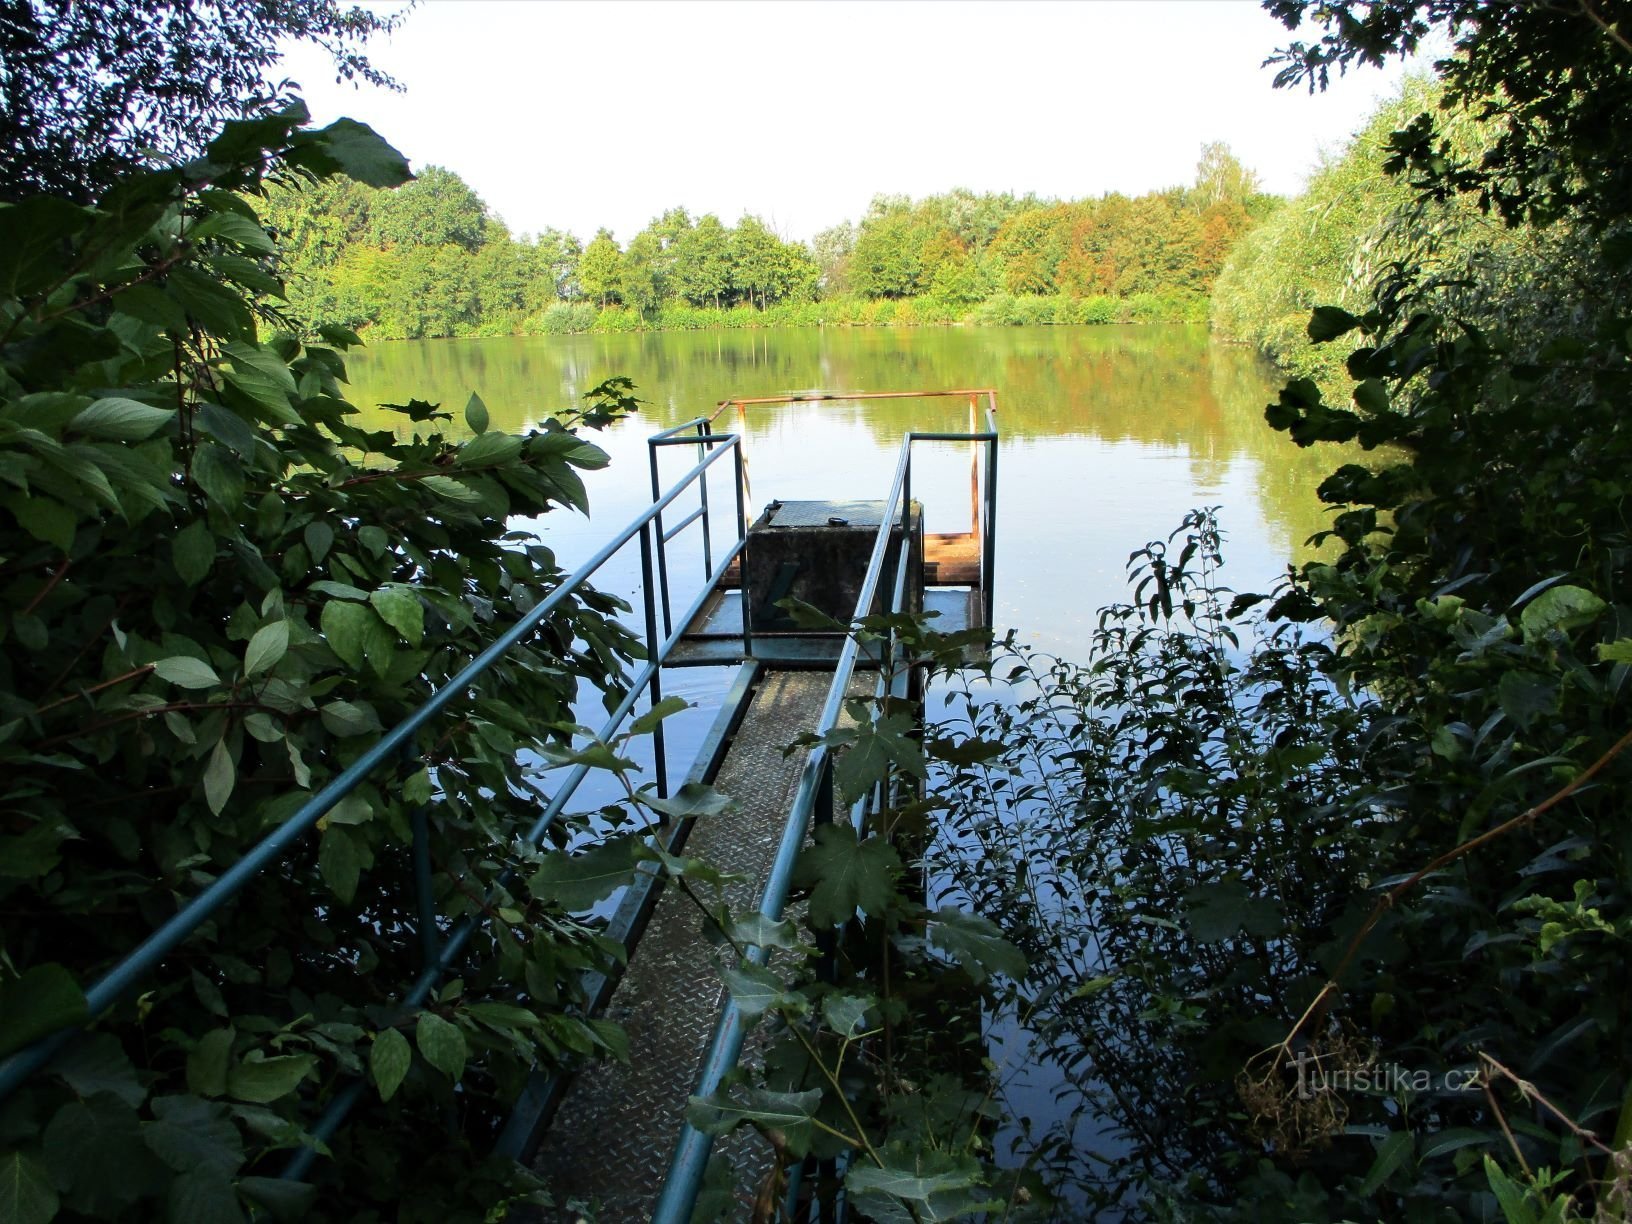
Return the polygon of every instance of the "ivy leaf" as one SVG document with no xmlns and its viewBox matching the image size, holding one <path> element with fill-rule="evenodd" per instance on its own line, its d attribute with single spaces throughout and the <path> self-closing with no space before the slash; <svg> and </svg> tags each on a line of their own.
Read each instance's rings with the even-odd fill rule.
<svg viewBox="0 0 1632 1224">
<path fill-rule="evenodd" d="M 876 915 L 886 908 L 902 866 L 896 851 L 885 840 L 876 837 L 860 840 L 849 824 L 825 824 L 816 829 L 814 843 L 803 850 L 796 866 L 795 883 L 810 888 L 809 922 L 817 928 L 832 928 L 847 922 L 860 909 Z"/>
<path fill-rule="evenodd" d="M 477 435 L 485 434 L 489 426 L 489 414 L 485 404 L 477 394 L 472 393 L 465 408 L 464 413 L 466 421 L 473 433 Z"/>
<path fill-rule="evenodd" d="M 388 1028 L 379 1032 L 373 1041 L 370 1053 L 370 1070 L 383 1101 L 389 1101 L 398 1089 L 411 1067 L 412 1050 L 405 1036 L 396 1028 Z"/>
<path fill-rule="evenodd" d="M 154 665 L 154 673 L 161 679 L 182 688 L 195 690 L 213 687 L 220 684 L 220 678 L 212 667 L 201 660 L 188 656 L 175 656 L 157 661 Z"/>
<path fill-rule="evenodd" d="M 49 963 L 32 967 L 17 978 L 0 978 L 0 1058 L 26 1046 L 42 1037 L 83 1022 L 88 1014 L 84 994 L 74 977 L 61 964 Z"/>
<path fill-rule="evenodd" d="M 131 399 L 115 397 L 95 401 L 76 415 L 68 425 L 73 431 L 92 437 L 111 441 L 136 442 L 145 440 L 175 418 L 175 410 L 158 408 Z"/>
<path fill-rule="evenodd" d="M 631 880 L 642 842 L 638 837 L 629 836 L 608 841 L 581 853 L 560 851 L 547 855 L 531 878 L 529 887 L 534 896 L 542 900 L 555 902 L 568 912 L 578 912 L 588 909 Z"/>
<path fill-rule="evenodd" d="M 9 1224 L 46 1224 L 55 1217 L 59 1208 L 59 1198 L 48 1173 L 38 1162 L 20 1152 L 14 1151 L 0 1158 L 0 1219 Z"/>
<path fill-rule="evenodd" d="M 270 1103 L 294 1092 L 316 1064 L 315 1056 L 300 1054 L 267 1057 L 259 1050 L 252 1052 L 227 1074 L 227 1093 L 235 1099 L 260 1104 Z"/>
<path fill-rule="evenodd" d="M 203 775 L 203 787 L 207 803 L 213 815 L 219 815 L 230 797 L 235 785 L 235 767 L 225 739 L 217 741 Z"/>
<path fill-rule="evenodd" d="M 985 982 L 989 977 L 1000 974 L 1017 983 L 1024 980 L 1029 968 L 1025 955 L 1004 937 L 996 925 L 984 917 L 951 909 L 941 909 L 933 915 L 927 932 L 930 943 L 948 954 L 977 984 Z"/>
<path fill-rule="evenodd" d="M 272 668 L 279 662 L 287 651 L 289 642 L 289 626 L 287 620 L 278 620 L 261 627 L 250 639 L 245 652 L 244 675 L 248 677 Z"/>
<path fill-rule="evenodd" d="M 713 1137 L 724 1136 L 746 1122 L 763 1130 L 778 1132 L 792 1155 L 801 1155 L 808 1149 L 813 1120 L 821 1103 L 822 1091 L 817 1088 L 791 1093 L 749 1088 L 742 1090 L 740 1101 L 722 1092 L 708 1098 L 693 1096 L 689 1098 L 686 1114 L 688 1122 L 698 1130 Z"/>
<path fill-rule="evenodd" d="M 463 1033 L 457 1026 L 433 1012 L 421 1012 L 416 1024 L 415 1040 L 421 1054 L 430 1065 L 443 1072 L 456 1082 L 461 1078 L 468 1056 L 468 1047 Z"/>
</svg>

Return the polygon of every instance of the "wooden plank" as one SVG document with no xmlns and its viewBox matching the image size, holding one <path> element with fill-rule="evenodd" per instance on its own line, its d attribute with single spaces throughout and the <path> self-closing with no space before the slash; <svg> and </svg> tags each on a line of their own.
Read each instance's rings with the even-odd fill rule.
<svg viewBox="0 0 1632 1224">
<path fill-rule="evenodd" d="M 957 533 L 929 533 L 925 535 L 923 568 L 925 584 L 929 586 L 979 586 L 981 579 L 980 549 L 977 536 L 971 532 Z"/>
</svg>

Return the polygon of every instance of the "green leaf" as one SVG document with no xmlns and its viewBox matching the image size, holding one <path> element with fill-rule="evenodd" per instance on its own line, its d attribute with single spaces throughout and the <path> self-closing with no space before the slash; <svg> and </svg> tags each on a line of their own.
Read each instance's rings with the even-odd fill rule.
<svg viewBox="0 0 1632 1224">
<path fill-rule="evenodd" d="M 190 656 L 175 656 L 155 662 L 154 673 L 162 680 L 182 688 L 196 690 L 218 686 L 221 682 L 219 676 L 209 664 Z"/>
<path fill-rule="evenodd" d="M 306 524 L 302 537 L 314 564 L 321 564 L 331 547 L 334 539 L 334 529 L 326 521 L 315 520 Z"/>
<path fill-rule="evenodd" d="M 733 1001 L 745 1017 L 753 1019 L 773 1009 L 799 1014 L 808 1010 L 808 1001 L 801 995 L 788 989 L 780 977 L 765 967 L 745 961 L 735 966 L 722 969 L 722 976 Z"/>
<path fill-rule="evenodd" d="M 1600 643 L 1597 647 L 1597 655 L 1599 660 L 1603 662 L 1620 663 L 1632 663 L 1632 638 L 1621 638 L 1609 643 Z"/>
<path fill-rule="evenodd" d="M 382 731 L 383 727 L 372 705 L 359 702 L 336 701 L 325 704 L 319 711 L 320 719 L 325 729 L 335 736 L 346 737 L 376 733 Z"/>
<path fill-rule="evenodd" d="M 913 719 L 905 714 L 892 714 L 871 722 L 862 722 L 854 728 L 854 741 L 838 758 L 834 771 L 835 780 L 846 799 L 853 802 L 863 796 L 872 785 L 887 778 L 891 765 L 898 767 L 920 778 L 927 778 L 927 770 L 921 746 L 909 736 L 914 729 Z"/>
<path fill-rule="evenodd" d="M 523 451 L 523 440 L 515 436 L 498 432 L 480 434 L 461 447 L 457 457 L 459 466 L 463 468 L 488 467 L 508 463 L 518 458 Z"/>
<path fill-rule="evenodd" d="M 251 400 L 270 423 L 285 425 L 299 425 L 302 419 L 289 402 L 297 390 L 293 376 L 287 365 L 276 353 L 245 342 L 234 342 L 225 347 L 230 366 L 221 372 L 226 380 Z"/>
<path fill-rule="evenodd" d="M 19 495 L 7 498 L 1 503 L 15 515 L 20 526 L 34 538 L 53 545 L 65 553 L 72 552 L 79 515 L 61 503 L 37 494 L 33 496 Z"/>
<path fill-rule="evenodd" d="M 346 829 L 342 826 L 331 825 L 323 832 L 319 847 L 319 867 L 325 881 L 340 901 L 348 905 L 353 901 L 360 878 L 362 863 L 356 846 Z"/>
<path fill-rule="evenodd" d="M 1319 306 L 1314 308 L 1307 329 L 1308 338 L 1315 343 L 1324 343 L 1341 336 L 1361 325 L 1361 320 L 1347 311 L 1334 306 Z"/>
<path fill-rule="evenodd" d="M 1407 1131 L 1397 1131 L 1389 1134 L 1379 1147 L 1376 1157 L 1361 1186 L 1359 1193 L 1362 1198 L 1369 1198 L 1377 1192 L 1392 1173 L 1396 1171 L 1412 1153 L 1414 1144 L 1413 1135 Z"/>
<path fill-rule="evenodd" d="M 211 444 L 200 444 L 195 449 L 192 467 L 193 480 L 214 506 L 230 515 L 237 516 L 241 511 L 246 488 L 241 466 L 235 456 L 224 447 Z"/>
<path fill-rule="evenodd" d="M 1003 937 L 998 927 L 986 918 L 952 909 L 941 909 L 933 915 L 927 931 L 929 943 L 947 953 L 978 984 L 999 973 L 1017 983 L 1024 980 L 1029 968 L 1026 958 L 1020 950 Z"/>
<path fill-rule="evenodd" d="M 316 1058 L 308 1053 L 267 1057 L 258 1050 L 252 1052 L 241 1062 L 229 1071 L 227 1077 L 227 1093 L 235 1099 L 260 1104 L 276 1101 L 294 1092 L 316 1064 Z"/>
<path fill-rule="evenodd" d="M 867 1029 L 866 1021 L 868 1012 L 876 1006 L 877 1000 L 870 996 L 841 995 L 824 996 L 821 1009 L 823 1019 L 829 1028 L 843 1039 L 852 1040 L 862 1035 Z"/>
<path fill-rule="evenodd" d="M 113 441 L 135 442 L 144 440 L 175 419 L 175 410 L 158 408 L 131 399 L 114 397 L 94 401 L 71 420 L 70 427 L 73 431 L 91 437 Z"/>
<path fill-rule="evenodd" d="M 323 174 L 339 172 L 370 187 L 387 188 L 398 186 L 413 179 L 407 159 L 367 125 L 348 118 L 343 118 L 317 131 L 297 131 L 291 139 L 287 160 L 289 164 Z"/>
<path fill-rule="evenodd" d="M 704 1134 L 714 1137 L 726 1135 L 744 1123 L 750 1123 L 764 1130 L 779 1132 L 791 1153 L 801 1156 L 808 1147 L 814 1118 L 821 1103 L 822 1091 L 816 1088 L 790 1093 L 747 1088 L 742 1090 L 740 1101 L 722 1092 L 708 1098 L 693 1096 L 689 1098 L 686 1116 L 689 1123 Z"/>
<path fill-rule="evenodd" d="M 46 1224 L 55 1217 L 59 1208 L 59 1198 L 47 1172 L 38 1162 L 20 1152 L 14 1151 L 0 1157 L 0 1220 L 8 1224 Z"/>
<path fill-rule="evenodd" d="M 248 1199 L 268 1212 L 281 1224 L 299 1224 L 309 1216 L 318 1193 L 316 1186 L 287 1179 L 270 1177 L 243 1177 L 237 1184 L 239 1191 Z"/>
<path fill-rule="evenodd" d="M 110 1093 L 134 1108 L 146 1100 L 147 1092 L 137 1078 L 135 1069 L 117 1038 L 107 1032 L 85 1036 L 70 1044 L 55 1060 L 51 1070 L 81 1097 L 90 1097 L 100 1093 Z"/>
<path fill-rule="evenodd" d="M 405 1036 L 396 1028 L 388 1028 L 379 1032 L 373 1041 L 370 1053 L 370 1071 L 383 1101 L 389 1101 L 400 1086 L 411 1066 L 412 1050 Z"/>
<path fill-rule="evenodd" d="M 758 910 L 732 919 L 724 930 L 736 945 L 744 947 L 751 945 L 767 949 L 794 950 L 801 948 L 796 925 L 787 919 L 772 920 Z"/>
<path fill-rule="evenodd" d="M 629 734 L 635 736 L 652 733 L 663 720 L 690 708 L 690 703 L 681 697 L 669 696 L 661 700 L 634 720 L 629 726 Z"/>
<path fill-rule="evenodd" d="M 736 804 L 729 796 L 707 784 L 687 782 L 677 791 L 665 799 L 644 790 L 638 793 L 641 803 L 671 819 L 678 820 L 719 815 L 735 809 Z"/>
<path fill-rule="evenodd" d="M 171 545 L 172 562 L 183 582 L 190 587 L 195 586 L 207 576 L 214 563 L 216 552 L 216 539 L 204 519 L 196 519 L 174 536 Z"/>
<path fill-rule="evenodd" d="M 477 435 L 485 434 L 489 426 L 489 412 L 478 394 L 472 393 L 465 408 L 464 413 L 466 421 L 473 433 Z M 517 439 L 517 453 L 519 453 L 519 439 Z"/>
<path fill-rule="evenodd" d="M 289 626 L 287 620 L 278 620 L 261 627 L 250 639 L 245 652 L 244 673 L 246 677 L 271 669 L 281 660 L 287 651 L 289 642 Z"/>
<path fill-rule="evenodd" d="M 1488 1145 L 1493 1142 L 1493 1137 L 1486 1132 L 1470 1128 L 1452 1128 L 1436 1132 L 1426 1138 L 1420 1156 L 1421 1160 L 1426 1161 L 1475 1144 Z"/>
<path fill-rule="evenodd" d="M 546 856 L 529 881 L 530 891 L 540 900 L 553 901 L 569 912 L 579 912 L 587 909 L 631 881 L 642 841 L 637 837 L 629 836 L 608 841 L 581 853 L 559 851 Z"/>
<path fill-rule="evenodd" d="M 222 1170 L 206 1166 L 187 1170 L 171 1183 L 167 1195 L 167 1219 L 170 1224 L 195 1224 L 208 1220 L 213 1224 L 243 1224 L 246 1220 L 238 1200 L 231 1177 Z"/>
<path fill-rule="evenodd" d="M 143 1129 L 143 1138 L 149 1148 L 166 1164 L 179 1172 L 203 1165 L 231 1175 L 242 1165 L 244 1158 L 242 1139 L 225 1106 L 189 1096 L 170 1096 L 155 1099 L 152 1107 L 157 1121 Z"/>
<path fill-rule="evenodd" d="M 207 804 L 213 814 L 219 815 L 230 797 L 235 785 L 235 766 L 226 739 L 217 741 L 203 775 L 203 787 Z"/>
<path fill-rule="evenodd" d="M 1221 942 L 1239 932 L 1246 919 L 1249 892 L 1245 884 L 1235 879 L 1194 886 L 1185 893 L 1186 914 L 1192 935 L 1200 943 L 1207 944 Z"/>
<path fill-rule="evenodd" d="M 336 600 L 324 604 L 320 617 L 320 628 L 329 646 L 340 659 L 354 669 L 362 667 L 367 637 L 380 622 L 371 607 L 351 602 Z"/>
<path fill-rule="evenodd" d="M 228 1070 L 231 1052 L 236 1034 L 232 1028 L 214 1030 L 204 1036 L 188 1055 L 186 1071 L 188 1089 L 196 1095 L 207 1098 L 225 1095 L 228 1090 Z"/>
<path fill-rule="evenodd" d="M 17 978 L 0 978 L 0 1058 L 22 1048 L 47 1035 L 84 1022 L 87 1018 L 87 1007 L 83 991 L 69 971 L 60 964 L 50 963 L 32 967 Z"/>
<path fill-rule="evenodd" d="M 390 585 L 374 591 L 369 597 L 370 603 L 381 619 L 397 631 L 409 644 L 418 647 L 423 639 L 424 621 L 424 606 L 418 595 L 408 586 Z"/>
<path fill-rule="evenodd" d="M 1592 592 L 1578 586 L 1561 585 L 1549 588 L 1525 606 L 1520 619 L 1525 641 L 1530 642 L 1554 630 L 1568 630 L 1590 623 L 1606 606 L 1605 602 Z"/>
<path fill-rule="evenodd" d="M 884 840 L 876 837 L 858 841 L 854 828 L 847 824 L 825 824 L 816 829 L 814 844 L 803 849 L 795 869 L 795 883 L 811 889 L 808 914 L 812 926 L 831 929 L 848 921 L 860 908 L 871 914 L 880 914 L 886 909 L 902 867 L 896 851 Z"/>
<path fill-rule="evenodd" d="M 461 1078 L 468 1056 L 468 1049 L 465 1037 L 459 1027 L 433 1012 L 421 1012 L 416 1023 L 415 1041 L 421 1054 L 430 1065 L 441 1071 L 456 1082 Z"/>
<path fill-rule="evenodd" d="M 142 1141 L 140 1117 L 131 1105 L 107 1095 L 91 1100 L 73 1101 L 56 1111 L 44 1133 L 42 1145 L 44 1163 L 58 1190 L 69 1191 L 65 1205 L 72 1212 L 94 1219 L 116 1219 L 140 1197 L 145 1183 L 151 1184 L 151 1174 L 158 1172 L 157 1162 Z M 8 1218 L 2 1208 L 0 1219 Z"/>
</svg>

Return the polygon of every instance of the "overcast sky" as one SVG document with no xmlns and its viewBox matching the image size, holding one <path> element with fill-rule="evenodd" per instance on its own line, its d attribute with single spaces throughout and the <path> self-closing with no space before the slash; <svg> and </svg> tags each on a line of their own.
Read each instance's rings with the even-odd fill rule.
<svg viewBox="0 0 1632 1224">
<path fill-rule="evenodd" d="M 283 63 L 321 123 L 345 114 L 371 124 L 421 168 L 434 163 L 457 171 L 517 233 L 562 227 L 587 240 L 603 224 L 624 241 L 673 204 L 733 222 L 755 212 L 786 238 L 804 239 L 841 220 L 858 218 L 876 192 L 927 195 L 956 187 L 1075 199 L 1115 191 L 1133 194 L 1190 182 L 1202 143 L 1221 139 L 1276 192 L 1294 193 L 1324 149 L 1335 148 L 1398 83 L 1399 69 L 1358 71 L 1323 95 L 1274 88 L 1262 62 L 1286 32 L 1251 0 L 532 0 L 424 0 L 396 34 L 373 45 L 373 61 L 407 86 L 404 94 L 338 85 L 323 53 L 297 47 Z"/>
</svg>

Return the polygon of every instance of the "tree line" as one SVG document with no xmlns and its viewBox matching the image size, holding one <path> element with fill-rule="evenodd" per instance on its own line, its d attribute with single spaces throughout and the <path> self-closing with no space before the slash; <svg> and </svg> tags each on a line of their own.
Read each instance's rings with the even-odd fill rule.
<svg viewBox="0 0 1632 1224">
<path fill-rule="evenodd" d="M 809 244 L 786 240 L 751 213 L 729 226 L 711 212 L 694 219 L 685 207 L 669 208 L 624 244 L 603 227 L 586 243 L 562 229 L 515 235 L 456 172 L 433 165 L 404 187 L 385 191 L 341 177 L 274 192 L 267 211 L 282 244 L 291 316 L 309 326 L 339 325 L 385 339 L 810 322 L 1095 322 L 1196 316 L 1233 245 L 1279 203 L 1221 143 L 1204 147 L 1193 185 L 1132 197 L 1116 194 L 1076 201 L 956 190 L 915 201 L 900 195 L 877 195 L 863 218 L 821 231 Z"/>
</svg>

